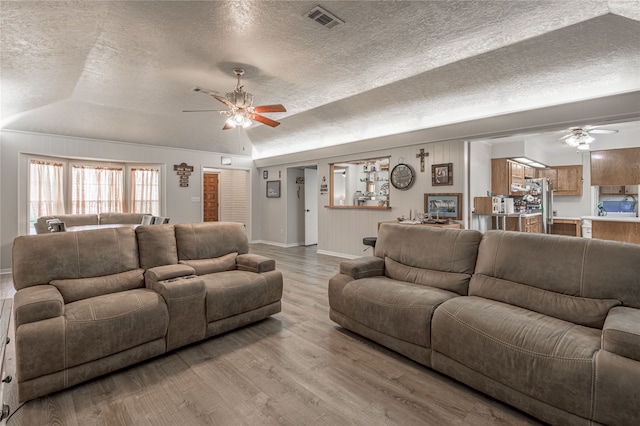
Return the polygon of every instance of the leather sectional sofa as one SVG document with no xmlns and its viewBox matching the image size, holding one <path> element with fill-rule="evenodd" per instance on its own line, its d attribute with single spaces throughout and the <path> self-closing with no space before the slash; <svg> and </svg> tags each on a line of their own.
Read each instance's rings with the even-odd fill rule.
<svg viewBox="0 0 640 426">
<path fill-rule="evenodd" d="M 77 226 L 113 224 L 141 224 L 144 216 L 150 216 L 145 214 L 133 213 L 106 212 L 98 214 L 71 214 L 47 216 L 38 217 L 34 224 L 34 228 L 37 234 L 50 233 L 46 220 L 57 219 L 65 223 L 66 228 Z"/>
<path fill-rule="evenodd" d="M 330 317 L 336 323 L 392 349 L 414 360 L 554 425 L 637 425 L 640 420 L 640 263 L 640 245 L 572 237 L 491 230 L 483 235 L 477 231 L 445 229 L 382 223 L 373 256 L 342 262 L 339 273 L 329 280 Z"/>
<path fill-rule="evenodd" d="M 283 280 L 272 259 L 248 253 L 248 240 L 242 223 L 204 223 L 112 228 L 16 237 L 13 247 L 14 315 L 16 354 L 16 374 L 20 401 L 25 401 L 54 392 L 153 357 L 174 349 L 266 318 L 280 311 Z"/>
</svg>

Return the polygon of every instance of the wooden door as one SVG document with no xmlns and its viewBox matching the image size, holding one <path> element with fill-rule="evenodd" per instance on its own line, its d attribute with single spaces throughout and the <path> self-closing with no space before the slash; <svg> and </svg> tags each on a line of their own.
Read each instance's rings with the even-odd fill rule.
<svg viewBox="0 0 640 426">
<path fill-rule="evenodd" d="M 205 173 L 203 176 L 203 216 L 204 222 L 218 221 L 219 201 L 218 185 L 219 175 L 214 173 Z"/>
</svg>

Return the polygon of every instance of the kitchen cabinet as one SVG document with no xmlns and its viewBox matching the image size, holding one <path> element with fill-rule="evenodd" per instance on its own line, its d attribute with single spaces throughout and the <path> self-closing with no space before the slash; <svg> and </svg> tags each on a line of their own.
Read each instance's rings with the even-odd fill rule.
<svg viewBox="0 0 640 426">
<path fill-rule="evenodd" d="M 582 170 L 582 165 L 570 165 L 568 166 L 555 166 L 554 168 L 557 173 L 557 179 L 554 188 L 554 196 L 581 196 L 582 194 L 583 181 Z"/>
<path fill-rule="evenodd" d="M 640 185 L 640 148 L 627 148 L 623 149 L 618 149 L 598 151 L 592 151 L 590 155 L 591 186 L 599 186 L 614 185 L 618 186 L 627 185 Z"/>
<path fill-rule="evenodd" d="M 524 186 L 525 172 L 525 167 L 523 164 L 515 162 L 505 158 L 500 158 L 498 159 L 492 159 L 491 166 L 491 192 L 496 195 L 522 195 L 522 191 L 512 191 L 512 185 Z"/>
<path fill-rule="evenodd" d="M 638 185 L 605 185 L 599 187 L 599 195 L 638 195 Z"/>
<path fill-rule="evenodd" d="M 551 233 L 558 235 L 581 236 L 581 220 L 577 219 L 555 219 L 554 217 L 551 227 Z"/>
<path fill-rule="evenodd" d="M 537 169 L 536 176 L 539 178 L 547 178 L 551 181 L 550 189 L 554 190 L 554 196 L 581 196 L 583 186 L 582 165 L 568 165 L 566 166 L 557 166 L 544 169 Z"/>
<path fill-rule="evenodd" d="M 532 233 L 542 233 L 542 216 L 538 214 L 527 216 L 521 216 L 515 215 L 506 217 L 506 231 L 518 231 Z M 492 220 L 492 229 L 502 229 L 502 223 L 499 219 L 497 226 L 495 220 Z M 520 227 L 517 225 L 520 221 Z"/>
<path fill-rule="evenodd" d="M 600 239 L 619 241 L 640 244 L 640 222 L 623 221 L 592 220 L 592 237 Z"/>
</svg>

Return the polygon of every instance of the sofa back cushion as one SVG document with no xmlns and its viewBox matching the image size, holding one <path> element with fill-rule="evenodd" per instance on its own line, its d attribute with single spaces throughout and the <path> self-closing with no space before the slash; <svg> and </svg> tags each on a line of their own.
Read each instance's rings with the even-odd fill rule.
<svg viewBox="0 0 640 426">
<path fill-rule="evenodd" d="M 137 236 L 140 255 L 140 266 L 145 269 L 149 269 L 158 266 L 177 264 L 178 262 L 177 250 L 174 225 L 144 225 L 138 226 L 135 230 Z"/>
<path fill-rule="evenodd" d="M 108 212 L 100 213 L 99 218 L 99 224 L 141 224 L 144 214 L 136 213 L 128 213 Z"/>
<path fill-rule="evenodd" d="M 12 255 L 12 267 L 14 286 L 17 290 L 35 285 L 48 284 L 54 280 L 89 278 L 116 274 L 139 268 L 138 249 L 135 233 L 130 227 L 92 230 L 79 232 L 66 232 L 16 237 L 14 241 Z"/>
<path fill-rule="evenodd" d="M 52 219 L 59 219 L 60 221 L 65 223 L 65 227 L 67 228 L 75 226 L 98 225 L 99 221 L 97 214 L 67 214 L 65 215 L 56 215 L 39 217 L 34 225 L 37 234 L 49 233 L 46 221 Z"/>
<path fill-rule="evenodd" d="M 90 278 L 67 279 L 59 280 L 53 280 L 49 283 L 56 287 L 63 297 L 65 304 L 92 297 L 108 294 L 144 287 L 144 269 L 135 269 L 130 271 L 109 275 Z"/>
<path fill-rule="evenodd" d="M 383 223 L 380 227 L 375 248 L 375 256 L 385 259 L 385 275 L 394 279 L 413 282 L 417 284 L 428 285 L 445 289 L 456 292 L 462 295 L 466 294 L 469 280 L 474 270 L 478 249 L 482 236 L 479 231 L 469 230 L 446 229 L 415 225 L 407 225 Z"/>
<path fill-rule="evenodd" d="M 177 245 L 179 260 L 192 260 L 217 258 L 232 253 L 243 254 L 248 253 L 249 248 L 247 235 L 243 224 L 232 222 L 204 222 L 202 223 L 180 224 L 175 224 L 175 234 Z"/>
<path fill-rule="evenodd" d="M 499 301 L 584 326 L 595 328 L 602 328 L 608 313 L 610 309 L 622 303 L 616 299 L 597 299 L 574 296 L 563 294 L 492 277 L 476 273 L 472 278 L 469 287 L 469 296 L 476 296 Z"/>
<path fill-rule="evenodd" d="M 523 285 L 520 289 L 523 298 L 527 298 L 531 291 L 527 286 L 565 295 L 593 299 L 609 299 L 616 300 L 627 306 L 640 308 L 640 245 L 620 242 L 541 234 L 534 234 L 503 231 L 488 231 L 481 242 L 475 273 Z M 566 298 L 549 298 L 547 302 L 555 305 L 552 309 L 559 311 L 566 309 Z M 473 281 L 471 290 L 476 291 Z"/>
</svg>

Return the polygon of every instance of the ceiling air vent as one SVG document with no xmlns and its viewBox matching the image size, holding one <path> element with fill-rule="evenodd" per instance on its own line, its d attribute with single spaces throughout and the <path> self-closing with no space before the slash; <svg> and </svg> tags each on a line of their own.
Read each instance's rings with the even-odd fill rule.
<svg viewBox="0 0 640 426">
<path fill-rule="evenodd" d="M 311 19 L 325 27 L 330 29 L 335 27 L 340 24 L 345 23 L 334 15 L 319 6 L 317 6 L 307 13 L 307 16 Z"/>
</svg>

